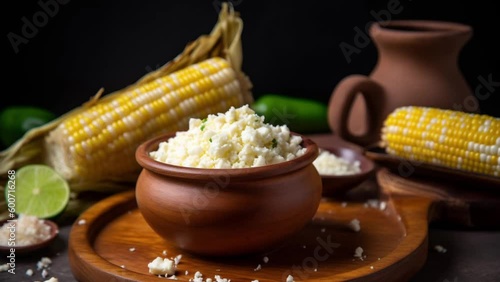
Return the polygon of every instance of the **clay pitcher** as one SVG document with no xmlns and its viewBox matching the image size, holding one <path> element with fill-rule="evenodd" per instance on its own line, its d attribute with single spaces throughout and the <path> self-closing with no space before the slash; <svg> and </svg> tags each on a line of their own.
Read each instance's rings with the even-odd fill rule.
<svg viewBox="0 0 500 282">
<path fill-rule="evenodd" d="M 373 23 L 369 30 L 369 34 L 378 51 L 378 62 L 369 76 L 359 75 L 351 75 L 341 80 L 335 88 L 330 99 L 328 117 L 330 127 L 334 133 L 347 140 L 363 146 L 371 145 L 380 140 L 380 131 L 387 116 L 397 107 L 413 105 L 418 106 L 429 106 L 450 109 L 456 109 L 471 99 L 477 103 L 458 66 L 459 53 L 463 47 L 472 35 L 472 28 L 466 25 L 448 22 L 413 20 L 397 20 L 393 21 Z"/>
</svg>

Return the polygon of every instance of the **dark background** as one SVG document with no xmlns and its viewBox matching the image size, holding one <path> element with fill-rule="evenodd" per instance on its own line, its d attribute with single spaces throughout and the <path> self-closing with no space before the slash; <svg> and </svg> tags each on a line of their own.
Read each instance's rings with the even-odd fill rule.
<svg viewBox="0 0 500 282">
<path fill-rule="evenodd" d="M 108 93 L 131 84 L 145 74 L 172 59 L 183 50 L 186 44 L 201 35 L 209 33 L 216 22 L 221 0 L 195 1 L 105 1 L 60 0 L 59 8 L 26 44 L 20 44 L 16 55 L 7 35 L 10 31 L 21 36 L 24 16 L 32 22 L 34 14 L 42 9 L 38 1 L 11 1 L 2 7 L 3 27 L 4 81 L 4 87 L 10 84 L 12 91 L 4 90 L 0 108 L 14 104 L 30 104 L 45 107 L 60 115 L 86 101 L 102 86 Z M 378 58 L 373 43 L 352 56 L 349 64 L 338 46 L 342 41 L 353 45 L 354 27 L 362 28 L 375 18 L 369 13 L 387 9 L 389 0 L 377 1 L 344 0 L 340 1 L 272 1 L 232 0 L 235 10 L 239 11 L 244 22 L 242 41 L 244 54 L 243 69 L 250 77 L 254 85 L 253 93 L 256 98 L 265 93 L 273 92 L 292 96 L 312 98 L 327 103 L 334 87 L 341 79 L 350 74 L 369 74 Z M 478 77 L 492 75 L 493 81 L 500 81 L 499 62 L 499 29 L 499 11 L 491 1 L 446 2 L 436 1 L 400 0 L 402 11 L 390 19 L 428 19 L 454 21 L 471 25 L 475 31 L 473 37 L 462 50 L 459 59 L 460 67 L 472 90 L 478 85 Z M 480 104 L 483 113 L 500 116 L 499 103 L 500 86 L 491 96 Z M 41 0 L 45 3 L 57 0 Z"/>
</svg>

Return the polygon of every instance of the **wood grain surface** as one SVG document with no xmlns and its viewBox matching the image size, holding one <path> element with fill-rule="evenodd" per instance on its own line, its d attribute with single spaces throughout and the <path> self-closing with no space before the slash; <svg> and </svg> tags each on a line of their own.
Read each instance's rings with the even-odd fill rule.
<svg viewBox="0 0 500 282">
<path fill-rule="evenodd" d="M 467 184 L 459 184 L 447 181 L 440 178 L 427 177 L 422 175 L 407 177 L 401 176 L 396 172 L 387 168 L 383 168 L 378 170 L 376 177 L 377 181 L 381 188 L 394 197 L 402 196 L 409 197 L 427 198 L 432 201 L 429 220 L 431 223 L 452 225 L 471 228 L 500 228 L 500 194 L 497 187 L 496 189 L 483 189 L 479 180 L 475 185 L 467 182 Z"/>
<path fill-rule="evenodd" d="M 323 199 L 316 215 L 310 224 L 297 236 L 284 242 L 273 251 L 252 256 L 217 258 L 192 255 L 169 244 L 160 238 L 146 223 L 137 208 L 134 191 L 130 191 L 115 195 L 96 204 L 81 215 L 72 228 L 69 241 L 69 255 L 72 272 L 79 281 L 152 281 L 163 279 L 148 273 L 147 264 L 158 256 L 172 258 L 178 255 L 182 255 L 176 275 L 179 281 L 189 281 L 198 270 L 207 278 L 219 275 L 232 281 L 284 281 L 289 274 L 297 281 L 403 281 L 411 278 L 424 264 L 427 253 L 427 233 L 429 200 L 418 198 L 404 198 L 364 202 L 343 202 L 333 199 Z M 361 230 L 356 232 L 350 228 L 349 222 L 356 217 L 360 222 Z M 364 248 L 363 259 L 354 257 L 356 247 Z M 264 257 L 268 257 L 268 262 L 264 262 Z M 162 255 L 165 249 L 168 256 Z"/>
</svg>

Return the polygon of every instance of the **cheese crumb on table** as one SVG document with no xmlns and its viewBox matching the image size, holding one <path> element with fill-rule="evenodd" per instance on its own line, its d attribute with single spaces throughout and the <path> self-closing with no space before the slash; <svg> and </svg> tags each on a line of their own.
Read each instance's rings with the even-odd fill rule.
<svg viewBox="0 0 500 282">
<path fill-rule="evenodd" d="M 325 149 L 320 149 L 320 152 L 318 156 L 314 161 L 313 164 L 318 171 L 320 175 L 351 175 L 356 174 L 361 172 L 360 166 L 360 162 L 356 161 L 352 162 L 336 155 Z"/>
<path fill-rule="evenodd" d="M 46 278 L 49 274 L 47 270 L 45 269 L 43 269 L 41 274 L 43 278 Z"/>
<path fill-rule="evenodd" d="M 58 279 L 54 277 L 51 277 L 50 279 L 43 281 L 46 282 L 58 282 Z"/>
<path fill-rule="evenodd" d="M 49 267 L 52 262 L 50 258 L 46 257 L 42 257 L 37 263 L 37 270 L 39 270 Z"/>
<path fill-rule="evenodd" d="M 27 215 L 20 214 L 16 221 L 7 222 L 0 227 L 0 245 L 7 246 L 9 241 L 9 237 L 11 233 L 11 228 L 14 227 L 16 236 L 15 239 L 16 246 L 24 246 L 38 243 L 46 240 L 50 238 L 51 234 L 51 227 L 45 223 L 43 219 L 40 219 L 35 216 Z"/>
<path fill-rule="evenodd" d="M 32 269 L 28 269 L 25 274 L 28 276 L 32 276 L 33 274 L 33 270 Z"/>
<path fill-rule="evenodd" d="M 434 249 L 438 252 L 441 253 L 446 253 L 447 251 L 447 249 L 440 245 L 436 245 L 435 247 L 434 245 Z"/>
<path fill-rule="evenodd" d="M 292 135 L 287 125 L 275 126 L 264 122 L 264 117 L 257 115 L 247 104 L 238 108 L 231 107 L 226 113 L 212 114 L 205 119 L 190 119 L 188 131 L 177 132 L 175 137 L 160 143 L 157 151 L 150 152 L 150 156 L 157 161 L 180 166 L 202 168 L 243 168 L 256 167 L 283 162 L 296 158 L 304 154 L 306 149 L 301 146 L 302 138 L 296 135 Z"/>
<path fill-rule="evenodd" d="M 158 275 L 171 275 L 175 274 L 176 268 L 176 266 L 173 260 L 172 260 L 165 258 L 158 257 L 148 264 L 149 271 L 151 274 Z"/>
<path fill-rule="evenodd" d="M 294 279 L 292 275 L 288 275 L 286 279 L 286 282 L 294 282 Z"/>
</svg>

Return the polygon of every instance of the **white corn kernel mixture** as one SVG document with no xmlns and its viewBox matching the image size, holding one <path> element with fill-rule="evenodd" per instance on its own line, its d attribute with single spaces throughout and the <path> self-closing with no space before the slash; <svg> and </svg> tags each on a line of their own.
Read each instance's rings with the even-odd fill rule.
<svg viewBox="0 0 500 282">
<path fill-rule="evenodd" d="M 320 175 L 350 175 L 360 173 L 360 162 L 356 161 L 352 162 L 336 155 L 324 149 L 320 149 L 320 153 L 313 163 L 315 167 Z"/>
<path fill-rule="evenodd" d="M 180 166 L 202 168 L 245 168 L 262 166 L 287 161 L 303 155 L 307 149 L 301 146 L 302 138 L 296 135 L 292 135 L 287 125 L 274 126 L 264 122 L 264 118 L 256 114 L 247 104 L 238 108 L 231 107 L 226 113 L 212 114 L 205 119 L 190 119 L 188 131 L 177 132 L 176 136 L 159 144 L 158 150 L 150 153 L 151 157 L 157 161 Z"/>
</svg>

